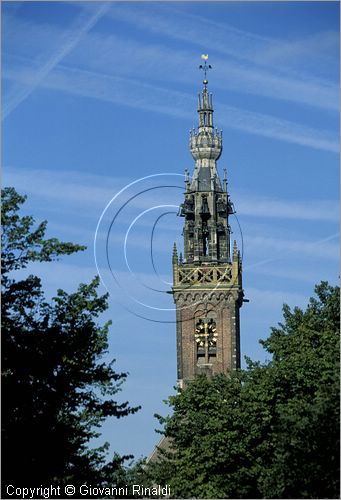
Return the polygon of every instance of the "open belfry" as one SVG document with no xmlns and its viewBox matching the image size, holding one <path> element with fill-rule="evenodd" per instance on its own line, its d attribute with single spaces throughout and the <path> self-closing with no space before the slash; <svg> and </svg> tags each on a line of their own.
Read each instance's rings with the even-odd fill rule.
<svg viewBox="0 0 341 500">
<path fill-rule="evenodd" d="M 207 63 L 208 55 L 203 55 L 204 64 L 200 66 L 204 73 L 203 88 L 198 98 L 198 127 L 190 132 L 189 144 L 191 153 L 195 161 L 194 171 L 191 179 L 186 171 L 184 201 L 180 206 L 179 215 L 184 218 L 183 236 L 184 240 L 184 254 L 178 254 L 175 244 L 173 251 L 173 285 L 172 292 L 176 306 L 178 383 L 181 388 L 187 381 L 202 373 L 210 376 L 220 373 L 228 373 L 240 367 L 240 331 L 239 310 L 243 302 L 242 269 L 240 253 L 235 241 L 232 250 L 230 244 L 231 230 L 228 218 L 235 212 L 227 190 L 227 175 L 225 169 L 222 183 L 217 168 L 217 161 L 220 157 L 223 149 L 222 132 L 214 128 L 212 95 L 208 90 L 207 70 L 211 68 Z"/>
</svg>

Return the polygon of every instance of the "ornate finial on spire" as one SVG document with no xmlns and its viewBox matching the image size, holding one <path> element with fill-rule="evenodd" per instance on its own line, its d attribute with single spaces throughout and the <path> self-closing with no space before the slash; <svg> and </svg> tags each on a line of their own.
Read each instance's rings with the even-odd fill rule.
<svg viewBox="0 0 341 500">
<path fill-rule="evenodd" d="M 178 261 L 178 257 L 176 243 L 174 242 L 173 250 L 173 254 L 172 259 L 174 263 L 177 263 Z"/>
<path fill-rule="evenodd" d="M 203 82 L 205 86 L 208 84 L 207 75 L 208 70 L 212 68 L 212 66 L 208 64 L 207 63 L 208 58 L 208 54 L 202 54 L 201 57 L 202 60 L 204 60 L 204 64 L 199 66 L 199 69 L 202 69 L 204 72 L 204 78 Z"/>
<path fill-rule="evenodd" d="M 224 185 L 224 191 L 227 192 L 227 170 L 225 167 L 223 171 L 224 173 L 223 181 Z"/>
<path fill-rule="evenodd" d="M 185 180 L 186 191 L 189 191 L 190 186 L 189 173 L 187 169 L 185 169 L 185 178 L 184 182 Z"/>
<path fill-rule="evenodd" d="M 240 252 L 238 252 L 236 240 L 234 240 L 233 247 L 233 261 L 237 261 L 238 259 L 238 253 Z"/>
</svg>

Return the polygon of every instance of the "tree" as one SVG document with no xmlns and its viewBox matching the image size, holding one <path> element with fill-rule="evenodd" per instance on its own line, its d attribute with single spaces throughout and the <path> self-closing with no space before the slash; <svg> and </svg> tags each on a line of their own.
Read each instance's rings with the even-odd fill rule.
<svg viewBox="0 0 341 500">
<path fill-rule="evenodd" d="M 169 451 L 160 451 L 159 460 L 146 466 L 145 477 L 151 483 L 169 484 L 173 498 L 339 498 L 339 289 L 323 282 L 314 289 L 318 297 L 311 299 L 305 311 L 296 307 L 292 312 L 288 306 L 283 306 L 284 322 L 272 330 L 268 339 L 261 342 L 267 351 L 272 354 L 272 360 L 264 364 L 247 360 L 247 368 L 229 376 L 221 375 L 211 378 L 199 377 L 176 395 L 169 398 L 168 403 L 174 411 L 170 417 L 157 417 L 164 428 L 163 432 L 171 447 Z"/>
<path fill-rule="evenodd" d="M 47 222 L 42 222 L 36 228 L 34 219 L 29 216 L 20 216 L 19 211 L 26 198 L 18 194 L 14 188 L 4 188 L 2 195 L 3 200 L 2 221 L 2 321 L 3 471 L 3 485 L 9 484 L 29 486 L 70 482 L 76 485 L 93 480 L 97 486 L 108 480 L 123 460 L 116 455 L 109 463 L 105 463 L 106 444 L 99 448 L 90 450 L 88 446 L 90 439 L 99 436 L 98 428 L 106 417 L 113 416 L 119 418 L 139 410 L 128 406 L 127 402 L 119 404 L 114 398 L 127 374 L 115 372 L 111 363 L 105 363 L 102 359 L 108 348 L 107 338 L 110 322 L 100 327 L 96 322 L 99 315 L 107 309 L 107 295 L 99 296 L 97 292 L 100 279 L 96 278 L 89 284 L 81 284 L 76 292 L 69 294 L 60 289 L 50 303 L 46 302 L 40 279 L 32 275 L 16 281 L 10 273 L 25 268 L 33 261 L 48 262 L 84 249 L 82 246 L 44 238 Z"/>
<path fill-rule="evenodd" d="M 270 337 L 263 344 L 267 351 L 273 355 L 273 363 L 268 367 L 264 383 L 278 393 L 275 407 L 276 415 L 272 437 L 273 455 L 261 483 L 262 490 L 266 496 L 292 498 L 296 496 L 304 498 L 339 498 L 339 422 L 339 340 L 340 324 L 339 301 L 339 287 L 331 287 L 325 281 L 314 288 L 318 298 L 311 298 L 306 311 L 296 307 L 292 312 L 286 304 L 283 309 L 284 323 L 273 329 Z"/>
</svg>

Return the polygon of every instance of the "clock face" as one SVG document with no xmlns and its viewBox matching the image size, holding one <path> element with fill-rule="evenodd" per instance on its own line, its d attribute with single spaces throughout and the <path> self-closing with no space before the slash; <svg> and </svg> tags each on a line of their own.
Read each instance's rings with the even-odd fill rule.
<svg viewBox="0 0 341 500">
<path fill-rule="evenodd" d="M 198 346 L 199 347 L 203 347 L 206 345 L 209 347 L 214 347 L 216 344 L 217 338 L 216 323 L 211 317 L 210 319 L 199 320 L 196 325 L 195 334 L 195 340 Z"/>
</svg>

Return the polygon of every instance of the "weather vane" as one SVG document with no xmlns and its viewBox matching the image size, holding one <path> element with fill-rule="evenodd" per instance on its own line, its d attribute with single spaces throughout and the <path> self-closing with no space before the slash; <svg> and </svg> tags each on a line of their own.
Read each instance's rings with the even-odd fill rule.
<svg viewBox="0 0 341 500">
<path fill-rule="evenodd" d="M 208 82 L 207 78 L 207 74 L 208 70 L 212 68 L 213 67 L 209 64 L 207 64 L 208 56 L 208 54 L 202 54 L 201 57 L 202 60 L 204 60 L 204 64 L 199 66 L 199 69 L 202 69 L 204 72 L 204 79 L 203 83 L 206 85 Z"/>
</svg>

